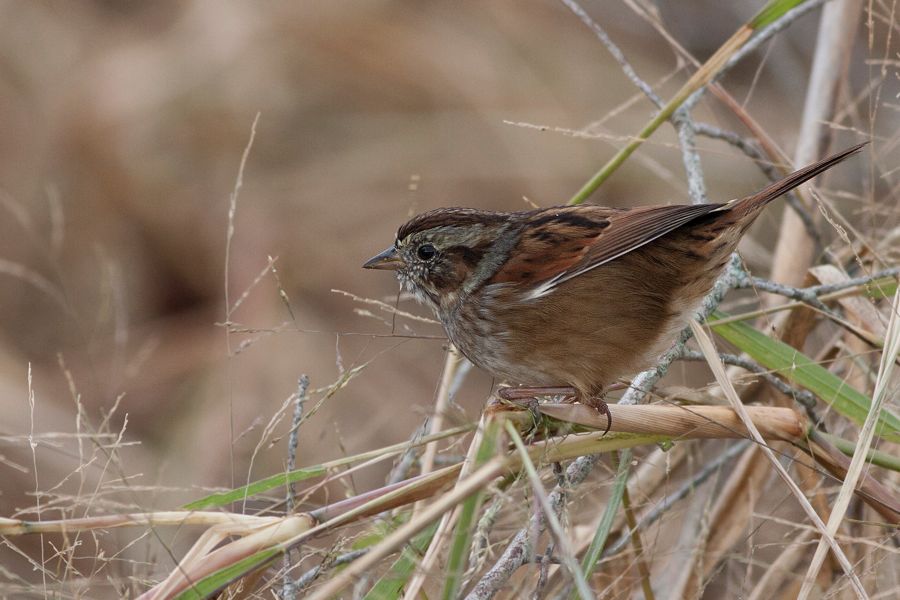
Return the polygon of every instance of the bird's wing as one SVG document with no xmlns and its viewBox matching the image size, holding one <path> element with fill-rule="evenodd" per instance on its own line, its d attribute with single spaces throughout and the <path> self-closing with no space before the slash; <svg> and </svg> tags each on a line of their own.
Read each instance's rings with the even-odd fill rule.
<svg viewBox="0 0 900 600">
<path fill-rule="evenodd" d="M 488 283 L 508 283 L 522 289 L 527 300 L 546 296 L 562 283 L 618 258 L 721 206 L 721 204 L 655 206 L 621 210 L 590 206 L 564 207 L 538 210 L 527 214 L 520 239 L 506 263 Z"/>
</svg>

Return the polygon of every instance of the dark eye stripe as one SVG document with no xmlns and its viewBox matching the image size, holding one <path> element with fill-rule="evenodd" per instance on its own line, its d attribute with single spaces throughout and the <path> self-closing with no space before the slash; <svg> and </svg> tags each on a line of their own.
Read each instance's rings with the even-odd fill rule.
<svg viewBox="0 0 900 600">
<path fill-rule="evenodd" d="M 444 252 L 447 256 L 458 256 L 468 268 L 473 269 L 478 265 L 484 255 L 485 249 L 481 246 L 473 248 L 462 245 L 457 245 L 445 249 Z"/>
</svg>

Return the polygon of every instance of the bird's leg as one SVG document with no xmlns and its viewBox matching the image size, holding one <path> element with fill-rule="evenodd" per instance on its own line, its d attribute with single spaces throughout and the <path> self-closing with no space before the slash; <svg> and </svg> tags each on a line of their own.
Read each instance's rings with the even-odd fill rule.
<svg viewBox="0 0 900 600">
<path fill-rule="evenodd" d="M 533 393 L 530 389 L 522 388 L 500 387 L 497 391 L 497 396 L 503 400 L 510 402 L 528 411 L 532 419 L 532 425 L 528 431 L 528 435 L 533 435 L 541 419 L 540 404 L 537 398 L 539 394 Z"/>
<path fill-rule="evenodd" d="M 512 401 L 527 399 L 533 399 L 538 396 L 564 396 L 563 402 L 570 403 L 578 402 L 594 409 L 607 418 L 607 426 L 603 434 L 609 433 L 612 423 L 612 418 L 607 404 L 604 400 L 606 390 L 597 396 L 581 395 L 578 390 L 570 386 L 561 386 L 559 387 L 506 387 L 498 389 L 498 394 L 502 399 Z"/>
</svg>

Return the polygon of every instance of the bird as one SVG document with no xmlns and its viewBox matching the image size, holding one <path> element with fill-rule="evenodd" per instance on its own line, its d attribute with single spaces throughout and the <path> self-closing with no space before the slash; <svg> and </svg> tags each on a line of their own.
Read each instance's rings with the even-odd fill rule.
<svg viewBox="0 0 900 600">
<path fill-rule="evenodd" d="M 612 208 L 586 204 L 507 212 L 458 207 L 440 208 L 416 215 L 399 227 L 393 244 L 363 264 L 366 269 L 393 270 L 404 288 L 436 314 L 452 344 L 473 364 L 514 387 L 503 388 L 510 399 L 561 393 L 569 400 L 588 405 L 607 415 L 607 431 L 612 422 L 604 397 L 607 389 L 621 379 L 653 365 L 689 322 L 723 270 L 744 233 L 771 201 L 862 150 L 863 142 L 795 171 L 749 196 L 722 203 L 652 205 L 630 208 Z"/>
</svg>

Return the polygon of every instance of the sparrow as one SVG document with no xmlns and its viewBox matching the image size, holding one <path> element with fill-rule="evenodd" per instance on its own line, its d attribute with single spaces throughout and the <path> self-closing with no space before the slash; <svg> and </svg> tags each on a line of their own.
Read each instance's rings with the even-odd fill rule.
<svg viewBox="0 0 900 600">
<path fill-rule="evenodd" d="M 744 233 L 770 202 L 861 150 L 861 143 L 798 170 L 751 195 L 724 203 L 655 205 L 624 209 L 589 205 L 551 207 L 519 212 L 500 212 L 457 207 L 441 208 L 417 215 L 399 227 L 393 245 L 364 263 L 363 268 L 393 270 L 403 286 L 437 315 L 453 345 L 472 363 L 509 384 L 526 386 L 518 397 L 542 395 L 540 390 L 552 388 L 610 415 L 603 400 L 604 390 L 620 379 L 649 367 L 670 346 L 712 288 Z"/>
</svg>

